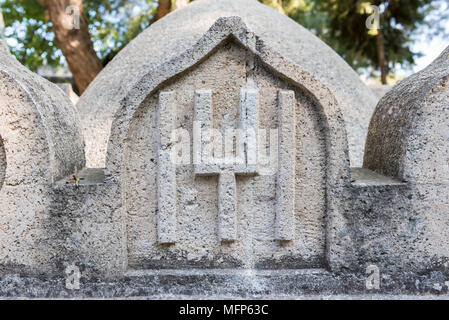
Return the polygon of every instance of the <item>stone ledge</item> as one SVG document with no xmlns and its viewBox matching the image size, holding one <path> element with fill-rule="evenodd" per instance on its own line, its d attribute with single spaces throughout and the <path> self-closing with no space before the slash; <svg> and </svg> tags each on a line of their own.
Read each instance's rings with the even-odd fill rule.
<svg viewBox="0 0 449 320">
<path fill-rule="evenodd" d="M 0 277 L 0 298 L 69 298 L 132 299 L 287 299 L 322 299 L 326 300 L 337 299 L 445 299 L 449 298 L 447 288 L 443 286 L 436 289 L 436 284 L 441 284 L 446 278 L 443 273 L 433 273 L 430 277 L 407 273 L 398 273 L 394 275 L 385 274 L 381 275 L 381 285 L 380 290 L 367 290 L 365 286 L 366 275 L 345 273 L 339 274 L 332 274 L 324 270 L 280 270 L 254 275 L 255 271 L 249 275 L 242 272 L 232 275 L 211 270 L 211 274 L 204 274 L 178 275 L 168 270 L 166 274 L 137 274 L 110 281 L 84 281 L 82 276 L 79 290 L 69 290 L 65 288 L 65 278 L 25 277 L 15 274 Z M 226 270 L 229 272 L 237 270 Z"/>
<path fill-rule="evenodd" d="M 281 276 L 304 275 L 331 275 L 326 269 L 291 269 L 269 270 L 241 269 L 191 269 L 187 270 L 165 269 L 160 269 L 158 270 L 128 270 L 125 274 L 126 277 L 156 276 L 209 276 L 213 275 L 222 276 L 244 276 L 248 277 L 261 276 Z"/>
<path fill-rule="evenodd" d="M 407 184 L 403 182 L 394 179 L 377 173 L 371 170 L 364 168 L 351 168 L 351 177 L 352 177 L 351 181 L 352 185 L 358 187 L 381 186 L 406 186 Z"/>
<path fill-rule="evenodd" d="M 106 171 L 104 169 L 100 168 L 85 168 L 78 173 L 78 176 L 82 179 L 80 182 L 79 186 L 86 186 L 99 185 L 104 183 L 106 178 L 104 171 Z M 73 183 L 69 184 L 66 182 L 72 179 L 73 179 L 73 175 L 69 175 L 71 176 L 65 177 L 66 178 L 60 180 L 55 183 L 55 186 L 59 187 L 62 186 L 75 186 L 75 184 Z"/>
</svg>

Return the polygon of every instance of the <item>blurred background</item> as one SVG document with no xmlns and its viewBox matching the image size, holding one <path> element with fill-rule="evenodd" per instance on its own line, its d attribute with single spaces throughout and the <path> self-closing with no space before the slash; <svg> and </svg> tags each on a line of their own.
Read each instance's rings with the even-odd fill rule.
<svg viewBox="0 0 449 320">
<path fill-rule="evenodd" d="M 188 0 L 0 0 L 0 36 L 4 38 L 10 50 L 23 65 L 56 83 L 71 83 L 76 93 L 81 94 L 95 77 L 114 57 L 121 49 L 147 27 L 167 14 L 188 4 Z M 341 0 L 259 0 L 291 18 L 310 30 L 335 50 L 359 73 L 361 78 L 369 85 L 392 85 L 405 77 L 422 69 L 435 59 L 449 43 L 449 0 L 391 0 L 387 1 Z M 367 28 L 366 23 L 374 13 L 372 5 L 377 6 L 379 13 L 375 28 Z M 75 22 L 77 30 L 68 30 L 66 24 Z M 79 15 L 79 21 L 68 21 L 74 14 Z"/>
</svg>

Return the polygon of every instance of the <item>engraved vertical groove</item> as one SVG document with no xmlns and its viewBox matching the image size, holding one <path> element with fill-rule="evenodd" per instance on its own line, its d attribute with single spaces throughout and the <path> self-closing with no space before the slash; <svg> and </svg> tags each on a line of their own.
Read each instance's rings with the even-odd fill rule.
<svg viewBox="0 0 449 320">
<path fill-rule="evenodd" d="M 157 227 L 158 241 L 161 244 L 171 244 L 176 242 L 177 238 L 177 205 L 176 182 L 176 168 L 171 156 L 174 146 L 172 139 L 172 134 L 175 130 L 176 108 L 174 92 L 161 92 L 159 96 L 158 113 L 158 126 L 159 130 L 158 149 L 157 191 L 158 201 Z"/>
<path fill-rule="evenodd" d="M 295 126 L 295 96 L 293 91 L 279 91 L 279 104 L 278 108 L 279 130 L 279 156 L 279 162 L 277 182 L 277 191 L 276 195 L 277 201 L 275 232 L 276 239 L 282 241 L 288 241 L 293 240 L 295 229 L 295 175 L 296 153 L 296 146 L 295 141 L 296 137 Z"/>
</svg>

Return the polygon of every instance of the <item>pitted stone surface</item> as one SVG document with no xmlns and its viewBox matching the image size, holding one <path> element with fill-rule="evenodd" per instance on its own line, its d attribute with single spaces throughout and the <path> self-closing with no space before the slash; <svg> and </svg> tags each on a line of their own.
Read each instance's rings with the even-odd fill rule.
<svg viewBox="0 0 449 320">
<path fill-rule="evenodd" d="M 213 128 L 214 123 L 220 122 L 214 113 L 214 105 L 212 100 L 213 94 L 212 90 L 195 90 L 194 110 L 195 116 L 193 132 L 194 139 L 193 146 L 193 152 L 196 156 L 195 169 L 195 174 L 201 176 L 218 176 L 218 233 L 221 241 L 234 241 L 237 237 L 237 206 L 236 175 L 257 175 L 257 151 L 259 124 L 259 95 L 258 90 L 247 84 L 240 92 L 240 99 L 239 108 L 237 112 L 239 120 L 233 126 L 219 130 Z M 195 127 L 200 131 L 195 134 Z M 225 114 L 224 119 L 229 115 Z"/>
<path fill-rule="evenodd" d="M 106 169 L 83 169 L 73 178 L 73 165 L 83 165 L 82 144 L 76 119 L 67 114 L 70 109 L 62 92 L 26 71 L 13 59 L 5 65 L 0 61 L 0 135 L 6 157 L 6 175 L 0 194 L 0 296 L 61 297 L 203 297 L 221 296 L 238 297 L 331 294 L 446 294 L 449 271 L 449 191 L 445 161 L 447 157 L 447 49 L 424 74 L 413 77 L 387 94 L 380 104 L 372 122 L 383 131 L 373 130 L 367 154 L 379 152 L 369 168 L 350 169 L 345 125 L 338 101 L 322 80 L 299 64 L 271 48 L 238 17 L 220 18 L 188 48 L 168 61 L 142 70 L 117 103 L 109 142 Z M 232 128 L 260 128 L 255 143 L 248 132 L 221 147 L 234 151 L 243 150 L 245 161 L 239 165 L 219 162 L 219 136 Z M 65 288 L 66 266 L 80 267 L 81 290 L 72 292 Z M 366 267 L 380 269 L 380 290 L 371 291 L 366 288 Z M 202 120 L 204 130 L 217 129 L 213 137 L 200 139 L 197 146 L 189 139 L 195 136 L 195 120 Z M 213 150 L 212 164 L 197 166 L 189 160 L 201 158 L 203 148 Z M 395 148 L 403 160 L 395 162 L 388 148 Z M 396 122 L 394 112 L 398 111 L 408 130 Z M 248 2 L 225 1 L 235 9 Z M 187 155 L 188 161 L 172 162 L 179 154 Z M 198 13 L 207 12 L 200 4 L 211 2 L 199 0 Z M 253 147 L 261 151 L 249 161 Z M 180 136 L 173 136 L 173 127 Z M 408 103 L 401 104 L 403 95 Z M 406 175 L 390 174 L 396 171 Z"/>
<path fill-rule="evenodd" d="M 29 123 L 30 132 L 34 129 L 42 135 L 36 139 L 45 141 L 47 145 L 42 148 L 48 148 L 47 168 L 48 176 L 41 176 L 48 181 L 53 182 L 73 172 L 76 166 L 79 170 L 84 167 L 84 144 L 80 130 L 79 118 L 75 108 L 65 95 L 61 89 L 25 68 L 4 49 L 0 57 L 0 68 L 2 84 L 1 88 L 2 116 L 2 129 L 10 128 L 18 131 L 24 137 L 24 131 L 20 131 L 21 125 L 14 125 L 9 117 L 15 117 L 15 121 L 25 121 Z M 11 166 L 26 169 L 21 175 L 27 179 L 37 179 L 36 175 L 30 174 L 28 170 L 38 169 L 24 163 L 16 164 L 10 159 Z M 29 146 L 42 156 L 46 152 L 39 152 L 39 146 Z M 12 142 L 6 133 L 3 137 L 4 142 Z M 14 149 L 19 150 L 23 152 L 27 148 L 23 145 Z M 16 138 L 25 141 L 23 137 Z M 30 141 L 29 144 L 37 144 Z M 24 162 L 29 159 L 22 159 Z M 29 133 L 35 135 L 39 133 Z"/>
<path fill-rule="evenodd" d="M 6 174 L 6 166 L 7 166 L 5 149 L 4 148 L 4 144 L 2 139 L 0 135 L 0 191 L 3 186 L 4 179 Z"/>
<path fill-rule="evenodd" d="M 377 107 L 370 125 L 364 162 L 365 167 L 386 175 L 408 181 L 433 184 L 449 184 L 449 137 L 448 133 L 449 117 L 449 46 L 432 64 L 422 71 L 402 81 L 384 96 Z"/>
<path fill-rule="evenodd" d="M 295 152 L 296 148 L 296 142 L 294 138 L 296 134 L 295 99 L 295 95 L 293 91 L 280 91 L 278 98 L 279 102 L 278 109 L 279 140 L 278 149 L 278 165 L 277 188 L 276 195 L 277 199 L 276 218 L 276 240 L 289 241 L 294 238 L 295 220 L 295 186 L 296 156 Z"/>
<path fill-rule="evenodd" d="M 73 105 L 59 88 L 26 69 L 10 55 L 6 48 L 0 42 L 0 181 L 2 185 L 0 191 L 0 269 L 20 269 L 25 272 L 34 273 L 54 270 L 51 261 L 59 252 L 51 250 L 51 238 L 46 227 L 51 215 L 49 208 L 52 201 L 52 184 L 57 180 L 84 167 L 84 148 L 80 124 Z"/>
<path fill-rule="evenodd" d="M 168 244 L 176 242 L 177 234 L 176 230 L 177 220 L 176 221 L 177 212 L 176 203 L 177 199 L 176 190 L 177 192 L 176 175 L 176 165 L 172 160 L 172 154 L 175 142 L 172 138 L 173 131 L 175 130 L 176 116 L 176 101 L 174 92 L 161 92 L 159 96 L 158 113 L 158 125 L 159 131 L 158 148 L 158 174 L 157 178 L 158 192 L 158 217 L 157 221 L 158 231 L 158 242 L 162 244 Z"/>
<path fill-rule="evenodd" d="M 336 209 L 343 196 L 339 189 L 349 184 L 349 165 L 344 124 L 338 104 L 330 91 L 312 75 L 270 49 L 254 33 L 250 32 L 239 17 L 220 18 L 190 50 L 155 69 L 148 71 L 122 101 L 115 118 L 109 146 L 106 173 L 123 184 L 123 210 L 126 221 L 128 267 L 133 269 L 198 268 L 259 268 L 264 269 L 322 267 L 328 258 L 337 267 L 347 262 L 340 251 L 347 239 L 339 239 L 336 248 L 329 239 L 341 237 L 334 230 L 344 230 L 345 222 Z M 260 154 L 277 164 L 278 135 L 270 132 L 279 126 L 279 105 L 283 106 L 298 122 L 284 121 L 284 134 L 291 136 L 282 140 L 295 147 L 287 157 L 294 162 L 289 178 L 277 179 L 278 166 L 270 172 L 260 170 L 258 161 L 256 168 L 213 164 L 200 169 L 190 162 L 176 166 L 177 204 L 177 242 L 170 246 L 160 246 L 157 239 L 157 214 L 159 206 L 157 172 L 166 163 L 158 163 L 158 116 L 160 93 L 172 91 L 176 101 L 176 126 L 194 137 L 194 122 L 199 119 L 205 122 L 204 129 L 212 127 L 222 133 L 232 128 L 257 126 L 270 133 L 261 138 Z M 289 192 L 287 197 L 276 197 L 279 183 Z M 277 212 L 277 199 L 287 204 L 285 214 Z M 276 236 L 276 214 L 283 233 Z M 249 160 L 250 139 L 246 136 L 247 156 Z M 326 245 L 334 249 L 326 256 Z M 212 143 L 206 138 L 206 146 Z M 326 198 L 333 192 L 335 197 Z M 288 182 L 295 184 L 294 190 Z M 326 215 L 329 220 L 326 228 Z"/>
<path fill-rule="evenodd" d="M 82 96 L 78 104 L 84 128 L 88 166 L 93 167 L 104 167 L 107 145 L 113 117 L 119 106 L 119 102 L 129 91 L 143 74 L 192 47 L 219 17 L 238 16 L 270 47 L 311 73 L 329 87 L 342 109 L 348 132 L 351 166 L 362 166 L 363 148 L 370 117 L 378 99 L 369 88 L 361 81 L 356 73 L 329 47 L 307 30 L 289 18 L 254 0 L 196 0 L 183 9 L 175 11 L 152 25 L 119 53 L 97 77 Z"/>
<path fill-rule="evenodd" d="M 379 100 L 394 87 L 390 85 L 369 85 L 370 88 L 374 93 Z"/>
<path fill-rule="evenodd" d="M 376 260 L 385 261 L 380 255 L 390 256 L 392 261 L 402 261 L 399 267 L 397 263 L 390 264 L 389 269 L 393 266 L 410 270 L 425 270 L 448 267 L 449 247 L 449 87 L 449 46 L 432 64 L 422 71 L 402 81 L 387 93 L 380 101 L 371 120 L 365 154 L 364 167 L 378 173 L 403 182 L 402 186 L 390 187 L 388 194 L 376 192 L 361 193 L 362 202 L 354 202 L 354 206 L 371 201 L 370 210 L 377 218 L 376 222 L 365 216 L 357 223 L 360 235 L 367 240 L 372 238 L 373 247 L 364 249 Z M 361 210 L 354 207 L 354 212 Z M 370 237 L 365 231 L 370 230 Z M 381 225 L 384 226 L 380 236 Z"/>
</svg>

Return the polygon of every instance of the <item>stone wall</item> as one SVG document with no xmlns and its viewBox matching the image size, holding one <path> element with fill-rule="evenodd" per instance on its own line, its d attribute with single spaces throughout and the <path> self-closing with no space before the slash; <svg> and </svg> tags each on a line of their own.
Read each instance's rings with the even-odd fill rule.
<svg viewBox="0 0 449 320">
<path fill-rule="evenodd" d="M 270 128 L 275 128 L 279 125 L 276 109 L 279 91 L 293 89 L 297 122 L 295 139 L 296 151 L 294 160 L 297 164 L 292 173 L 296 178 L 287 183 L 295 184 L 295 229 L 293 239 L 283 245 L 275 242 L 276 190 L 276 175 L 272 173 L 251 177 L 243 175 L 236 177 L 236 198 L 238 210 L 237 237 L 233 243 L 221 245 L 216 222 L 219 204 L 217 196 L 218 175 L 213 174 L 195 178 L 194 168 L 190 163 L 176 167 L 178 231 L 176 245 L 168 248 L 157 246 L 157 221 L 158 203 L 157 188 L 162 182 L 158 181 L 158 145 L 154 138 L 159 129 L 156 122 L 159 96 L 162 92 L 176 92 L 176 119 L 175 128 L 184 128 L 193 138 L 194 92 L 200 90 L 212 90 L 212 123 L 224 134 L 226 129 L 237 127 L 240 96 L 240 89 L 247 85 L 247 76 L 246 62 L 252 54 L 236 43 L 230 42 L 181 77 L 171 81 L 144 100 L 130 126 L 124 159 L 125 167 L 124 183 L 125 203 L 124 211 L 127 215 L 129 260 L 131 268 L 166 268 L 174 265 L 178 268 L 195 267 L 213 267 L 276 268 L 278 264 L 284 266 L 323 267 L 325 259 L 325 234 L 326 142 L 322 120 L 315 102 L 301 89 L 295 89 L 287 82 L 274 75 L 260 63 L 256 62 L 252 76 L 259 91 L 258 112 L 260 129 L 268 130 L 265 140 L 269 139 Z M 270 145 L 266 143 L 267 153 Z"/>
<path fill-rule="evenodd" d="M 283 60 L 254 34 L 247 30 L 240 18 L 220 18 L 195 46 L 188 51 L 144 75 L 123 101 L 114 121 L 108 153 L 106 174 L 121 180 L 123 196 L 123 213 L 126 219 L 129 267 L 149 269 L 162 268 L 212 267 L 255 268 L 279 268 L 288 266 L 323 267 L 331 261 L 337 265 L 344 263 L 344 257 L 338 256 L 338 247 L 332 252 L 336 257 L 327 256 L 325 248 L 335 246 L 327 240 L 337 236 L 331 226 L 344 223 L 336 209 L 342 195 L 340 188 L 349 182 L 349 163 L 341 160 L 347 156 L 344 123 L 335 115 L 340 114 L 337 103 L 327 88 L 309 73 Z M 280 169 L 290 164 L 290 160 L 274 159 L 279 165 L 265 175 L 261 166 L 254 172 L 246 168 L 230 169 L 235 180 L 230 203 L 234 203 L 232 211 L 226 213 L 220 209 L 224 203 L 220 198 L 220 180 L 227 168 L 196 169 L 192 164 L 189 150 L 189 161 L 169 169 L 176 178 L 172 181 L 168 178 L 169 172 L 159 173 L 167 165 L 160 161 L 160 152 L 166 148 L 174 148 L 175 142 L 168 142 L 166 147 L 158 141 L 161 128 L 159 123 L 162 94 L 172 93 L 177 110 L 170 129 L 181 129 L 193 136 L 194 120 L 199 118 L 195 95 L 210 92 L 211 126 L 223 132 L 230 128 L 237 128 L 243 92 L 249 87 L 258 95 L 255 110 L 258 114 L 257 129 L 269 129 L 279 127 L 278 110 L 280 92 L 292 92 L 291 107 L 295 115 L 287 120 L 298 119 L 294 135 L 289 134 L 282 139 L 292 139 L 293 147 L 292 172 L 281 177 Z M 164 216 L 176 216 L 176 239 L 167 244 L 159 241 L 162 210 L 168 210 L 160 206 L 163 195 L 157 191 L 168 183 L 174 183 L 174 202 Z M 284 200 L 286 206 L 293 205 L 285 217 L 281 217 L 279 210 L 283 205 L 279 197 L 279 186 L 292 184 L 291 195 Z M 219 221 L 228 213 L 233 224 L 225 226 L 231 235 L 222 236 L 224 226 Z M 292 229 L 279 235 L 277 223 L 282 224 L 285 218 Z"/>
<path fill-rule="evenodd" d="M 299 60 L 293 61 L 264 42 L 263 27 L 256 33 L 239 17 L 222 16 L 216 20 L 182 52 L 136 74 L 133 66 L 129 72 L 135 77 L 116 98 L 113 115 L 108 113 L 108 143 L 105 169 L 85 168 L 84 145 L 76 110 L 62 91 L 24 68 L 6 52 L 0 51 L 0 167 L 4 179 L 0 192 L 0 295 L 49 296 L 128 296 L 201 295 L 226 294 L 237 297 L 259 294 L 307 294 L 366 293 L 366 268 L 373 265 L 381 273 L 382 285 L 378 292 L 405 293 L 427 293 L 447 280 L 449 265 L 448 109 L 448 49 L 426 70 L 405 80 L 388 92 L 378 105 L 371 122 L 363 168 L 350 168 L 350 148 L 346 129 L 347 119 L 336 90 Z M 82 289 L 68 293 L 63 284 L 67 271 L 77 268 L 82 276 Z M 106 93 L 98 90 L 97 104 L 108 105 Z M 99 110 L 90 110 L 93 118 Z"/>
<path fill-rule="evenodd" d="M 0 191 L 3 186 L 4 179 L 6 174 L 6 168 L 7 164 L 6 160 L 6 156 L 3 140 L 0 135 Z"/>
</svg>

